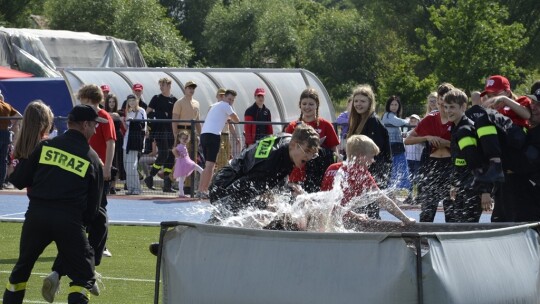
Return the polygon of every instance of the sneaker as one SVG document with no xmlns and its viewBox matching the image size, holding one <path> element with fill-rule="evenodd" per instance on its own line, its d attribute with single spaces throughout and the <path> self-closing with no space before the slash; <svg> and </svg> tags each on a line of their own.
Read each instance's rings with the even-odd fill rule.
<svg viewBox="0 0 540 304">
<path fill-rule="evenodd" d="M 15 189 L 14 185 L 9 182 L 7 182 L 3 184 L 3 189 Z"/>
<path fill-rule="evenodd" d="M 59 274 L 55 271 L 54 271 L 44 278 L 42 288 L 42 295 L 45 300 L 50 303 L 54 302 L 55 295 L 59 293 L 60 279 Z"/>
<path fill-rule="evenodd" d="M 103 256 L 108 257 L 112 257 L 112 253 L 107 249 L 109 248 L 105 248 L 103 252 Z"/>
<path fill-rule="evenodd" d="M 156 190 L 155 189 L 153 186 L 153 177 L 151 176 L 146 176 L 148 177 L 144 178 L 144 181 L 147 187 L 148 188 L 152 190 Z"/>
<path fill-rule="evenodd" d="M 97 296 L 101 295 L 100 294 L 100 289 L 99 285 L 102 285 L 100 286 L 104 287 L 104 285 L 102 281 L 102 276 L 100 273 L 96 272 L 94 277 L 96 281 L 95 282 L 91 289 L 89 291 L 92 295 Z"/>
<path fill-rule="evenodd" d="M 149 249 L 150 253 L 154 255 L 155 256 L 159 255 L 158 254 L 159 248 L 159 243 L 153 243 L 149 245 Z"/>
</svg>

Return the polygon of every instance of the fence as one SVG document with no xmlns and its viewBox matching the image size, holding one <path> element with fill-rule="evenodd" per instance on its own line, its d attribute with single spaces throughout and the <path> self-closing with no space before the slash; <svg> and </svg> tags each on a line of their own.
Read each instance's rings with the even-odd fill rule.
<svg viewBox="0 0 540 304">
<path fill-rule="evenodd" d="M 163 192 L 162 189 L 165 176 L 161 169 L 153 179 L 154 189 L 149 188 L 143 181 L 149 174 L 156 157 L 152 151 L 152 141 L 161 142 L 167 142 L 168 149 L 173 149 L 174 139 L 172 133 L 160 131 L 160 125 L 164 125 L 174 123 L 182 123 L 182 125 L 190 125 L 184 129 L 189 131 L 192 139 L 188 148 L 190 157 L 204 168 L 204 161 L 199 144 L 195 126 L 205 121 L 185 120 L 149 119 L 147 120 L 134 120 L 131 122 L 144 122 L 148 123 L 149 130 L 146 134 L 144 148 L 139 155 L 138 160 L 138 178 L 144 195 L 162 195 L 170 197 L 176 196 L 176 191 L 172 192 Z M 273 125 L 274 134 L 280 133 L 288 123 L 280 122 L 261 122 L 253 121 L 245 122 L 241 122 L 232 124 L 228 134 L 223 132 L 220 150 L 216 164 L 216 170 L 227 164 L 230 159 L 238 155 L 246 145 L 245 135 L 243 131 L 244 125 L 248 124 L 253 125 L 265 125 L 269 124 Z M 123 134 L 122 136 L 117 136 L 116 149 L 113 162 L 113 166 L 118 169 L 118 173 L 113 178 L 111 194 L 124 195 L 127 190 L 125 182 L 127 178 L 125 174 L 122 145 Z M 67 117 L 55 117 L 54 122 L 54 127 L 49 137 L 53 137 L 64 132 L 67 128 Z M 198 185 L 198 174 L 194 172 L 186 182 L 184 188 L 186 194 L 190 194 L 192 198 L 196 189 L 190 185 Z M 174 164 L 174 157 L 171 162 L 164 165 L 168 168 L 173 168 Z M 333 124 L 339 136 L 342 129 L 335 124 Z M 177 190 L 177 186 L 176 181 L 171 180 L 174 190 Z M 0 119 L 7 119 L 14 120 L 12 117 L 0 117 Z M 172 174 L 168 177 L 173 179 Z M 410 128 L 410 126 L 406 126 L 403 128 Z M 227 127 L 223 130 L 227 131 Z"/>
</svg>

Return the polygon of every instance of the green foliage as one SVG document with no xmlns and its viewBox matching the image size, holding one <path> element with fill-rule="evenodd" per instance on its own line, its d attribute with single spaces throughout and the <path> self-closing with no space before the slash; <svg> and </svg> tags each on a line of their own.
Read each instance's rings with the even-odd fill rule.
<svg viewBox="0 0 540 304">
<path fill-rule="evenodd" d="M 189 43 L 178 32 L 170 19 L 166 17 L 166 10 L 155 0 L 118 0 L 102 1 L 98 6 L 94 0 L 47 0 L 45 7 L 45 12 L 50 21 L 50 28 L 77 31 L 90 32 L 94 34 L 105 35 L 137 42 L 145 58 L 147 65 L 160 67 L 167 66 L 181 67 L 186 66 L 193 55 L 193 51 Z"/>
<path fill-rule="evenodd" d="M 431 20 L 437 31 L 424 33 L 427 43 L 424 49 L 433 67 L 434 72 L 440 80 L 449 82 L 468 91 L 481 88 L 486 77 L 495 74 L 501 74 L 513 79 L 519 74 L 520 68 L 515 65 L 516 59 L 518 54 L 528 41 L 524 36 L 525 29 L 521 23 L 507 23 L 508 11 L 505 7 L 493 2 L 485 2 L 473 0 L 445 0 L 443 5 L 439 7 L 430 7 Z"/>
<path fill-rule="evenodd" d="M 349 95 L 352 89 L 351 84 L 366 83 L 375 84 L 376 51 L 373 47 L 373 34 L 370 30 L 371 25 L 370 21 L 361 16 L 354 10 L 339 11 L 335 10 L 327 10 L 319 16 L 318 21 L 325 21 L 317 23 L 310 33 L 307 43 L 305 54 L 305 67 L 317 74 L 328 88 L 331 95 L 336 98 L 343 98 Z"/>
</svg>

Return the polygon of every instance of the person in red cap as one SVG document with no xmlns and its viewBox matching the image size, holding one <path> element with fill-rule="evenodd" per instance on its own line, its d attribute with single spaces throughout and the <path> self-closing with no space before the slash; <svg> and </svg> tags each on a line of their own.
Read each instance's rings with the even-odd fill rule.
<svg viewBox="0 0 540 304">
<path fill-rule="evenodd" d="M 107 96 L 110 92 L 111 91 L 109 85 L 105 84 L 104 84 L 100 86 L 100 88 L 104 96 Z"/>
<path fill-rule="evenodd" d="M 246 109 L 244 116 L 244 121 L 248 121 L 271 122 L 271 113 L 269 109 L 264 105 L 265 99 L 265 88 L 257 88 L 254 93 L 255 101 L 253 105 Z M 271 124 L 245 124 L 244 127 L 245 137 L 245 141 L 246 147 L 254 143 L 258 140 L 268 135 L 273 134 L 273 128 Z"/>
<path fill-rule="evenodd" d="M 148 106 L 143 100 L 143 85 L 139 83 L 135 83 L 132 87 L 133 96 L 134 95 L 138 98 L 139 102 L 139 107 L 144 108 L 142 109 L 146 110 Z M 123 116 L 125 115 L 125 111 L 127 103 L 127 98 L 123 103 L 119 111 L 120 115 Z"/>
<path fill-rule="evenodd" d="M 528 97 L 524 96 L 518 98 L 511 90 L 508 79 L 500 75 L 489 76 L 484 89 L 480 96 L 482 97 L 486 96 L 488 100 L 484 103 L 486 107 L 493 107 L 502 114 L 510 118 L 514 124 L 523 127 L 528 128 L 529 126 L 528 120 L 531 115 L 531 106 L 530 108 L 531 101 Z"/>
</svg>

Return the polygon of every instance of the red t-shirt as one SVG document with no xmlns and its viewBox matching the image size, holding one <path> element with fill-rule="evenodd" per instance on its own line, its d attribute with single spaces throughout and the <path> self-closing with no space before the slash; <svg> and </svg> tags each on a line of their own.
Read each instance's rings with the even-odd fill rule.
<svg viewBox="0 0 540 304">
<path fill-rule="evenodd" d="M 449 121 L 443 125 L 441 121 L 440 112 L 431 112 L 425 117 L 420 121 L 414 130 L 418 136 L 436 136 L 447 140 L 451 140 L 451 128 L 453 125 L 453 123 Z"/>
<path fill-rule="evenodd" d="M 498 112 L 506 116 L 512 120 L 513 124 L 523 127 L 529 128 L 529 121 L 517 115 L 513 110 L 506 106 L 498 110 Z M 516 102 L 530 110 L 531 101 L 528 97 L 524 96 L 520 96 L 516 101 Z"/>
<path fill-rule="evenodd" d="M 96 129 L 96 133 L 90 138 L 89 142 L 90 146 L 94 149 L 104 164 L 106 161 L 106 142 L 112 139 L 112 140 L 116 141 L 116 134 L 113 120 L 112 119 L 108 112 L 101 108 L 98 112 L 98 116 L 99 116 L 108 120 L 107 124 L 100 123 Z"/>
<path fill-rule="evenodd" d="M 374 179 L 368 170 L 367 167 L 356 164 L 344 166 L 342 161 L 338 163 L 335 163 L 329 166 L 326 171 L 321 184 L 321 191 L 327 191 L 332 190 L 335 177 L 339 169 L 342 168 L 345 179 L 341 183 L 341 188 L 344 195 L 340 205 L 345 206 L 353 198 L 362 194 L 366 191 L 378 190 L 378 187 Z"/>
<path fill-rule="evenodd" d="M 317 120 L 310 122 L 301 122 L 314 128 L 318 134 L 321 139 L 325 138 L 321 146 L 325 148 L 331 149 L 339 144 L 339 140 L 334 128 L 331 123 L 322 118 L 318 118 L 318 124 Z M 294 167 L 292 171 L 289 176 L 289 182 L 297 182 L 304 181 L 306 174 L 305 169 L 305 165 L 301 168 Z M 292 134 L 297 125 L 298 121 L 293 121 L 286 127 L 285 132 Z"/>
</svg>

